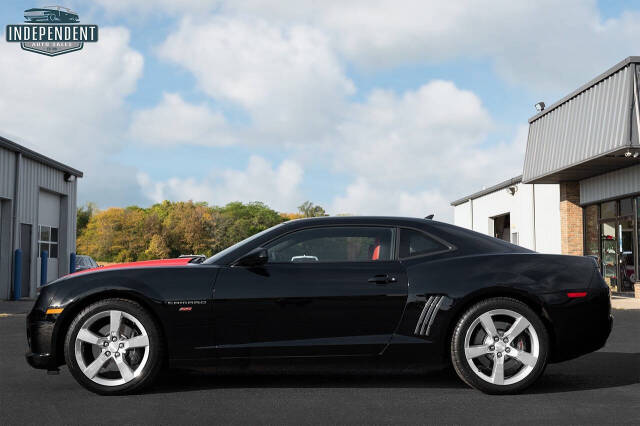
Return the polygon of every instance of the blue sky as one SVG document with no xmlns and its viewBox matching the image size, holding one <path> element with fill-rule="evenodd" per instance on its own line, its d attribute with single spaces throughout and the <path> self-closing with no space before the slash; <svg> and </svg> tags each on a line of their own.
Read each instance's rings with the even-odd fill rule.
<svg viewBox="0 0 640 426">
<path fill-rule="evenodd" d="M 452 220 L 451 200 L 520 173 L 526 142 L 527 121 L 539 99 L 550 104 L 627 56 L 637 54 L 639 6 L 631 1 L 446 2 L 438 1 L 323 2 L 301 1 L 148 1 L 100 0 L 92 2 L 68 1 L 64 5 L 78 11 L 82 23 L 94 23 L 100 26 L 100 41 L 71 54 L 50 58 L 20 50 L 19 46 L 3 42 L 0 57 L 2 96 L 0 103 L 0 133 L 86 172 L 79 184 L 79 203 L 92 201 L 102 207 L 151 204 L 163 199 L 207 201 L 215 205 L 233 201 L 262 201 L 280 211 L 294 211 L 305 199 L 323 205 L 330 213 L 424 215 L 434 212 L 443 220 Z M 23 10 L 43 2 L 11 1 L 0 6 L 0 18 L 4 24 L 20 23 Z"/>
</svg>

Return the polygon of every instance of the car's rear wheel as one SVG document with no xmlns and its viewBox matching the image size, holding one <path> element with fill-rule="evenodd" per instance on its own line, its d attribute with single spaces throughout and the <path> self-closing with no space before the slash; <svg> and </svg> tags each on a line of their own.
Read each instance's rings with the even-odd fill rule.
<svg viewBox="0 0 640 426">
<path fill-rule="evenodd" d="M 536 313 L 522 302 L 509 298 L 493 298 L 482 301 L 468 309 L 459 320 L 452 336 L 451 351 L 452 362 L 457 373 L 467 384 L 486 393 L 495 394 L 507 394 L 519 392 L 531 385 L 542 373 L 546 365 L 549 345 L 549 340 L 546 328 Z"/>
<path fill-rule="evenodd" d="M 163 347 L 159 328 L 153 319 L 143 307 L 133 301 L 121 299 L 107 299 L 95 303 L 82 310 L 74 319 L 67 333 L 65 341 L 65 358 L 70 371 L 78 382 L 88 389 L 99 394 L 123 394 L 138 391 L 151 384 L 161 369 L 163 352 Z"/>
</svg>

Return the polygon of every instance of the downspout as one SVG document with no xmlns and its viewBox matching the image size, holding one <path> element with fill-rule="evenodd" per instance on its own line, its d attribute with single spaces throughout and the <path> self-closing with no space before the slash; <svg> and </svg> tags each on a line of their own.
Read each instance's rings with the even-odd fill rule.
<svg viewBox="0 0 640 426">
<path fill-rule="evenodd" d="M 14 176 L 14 190 L 12 203 L 12 232 L 11 239 L 12 243 L 11 258 L 11 263 L 13 266 L 13 258 L 15 251 L 18 247 L 17 241 L 18 235 L 18 202 L 19 184 L 22 159 L 22 153 L 17 151 L 16 158 Z M 11 283 L 13 283 L 15 273 L 17 272 L 12 269 Z M 10 294 L 13 289 L 13 285 L 10 285 Z"/>
<path fill-rule="evenodd" d="M 537 251 L 536 227 L 536 205 L 535 188 L 535 184 L 532 184 L 532 194 L 533 216 L 533 251 Z"/>
<path fill-rule="evenodd" d="M 638 87 L 636 71 L 638 67 L 634 65 L 633 80 L 633 100 L 635 113 L 636 123 L 636 131 L 640 133 L 640 112 L 638 102 Z M 633 130 L 631 124 L 630 128 L 629 144 L 629 148 L 631 148 L 633 144 Z M 630 125 L 631 123 L 632 120 L 630 120 Z"/>
<path fill-rule="evenodd" d="M 469 201 L 470 205 L 470 209 L 471 225 L 471 229 L 473 232 L 474 228 L 474 224 L 473 219 L 474 221 L 473 208 L 473 199 L 470 198 Z"/>
</svg>

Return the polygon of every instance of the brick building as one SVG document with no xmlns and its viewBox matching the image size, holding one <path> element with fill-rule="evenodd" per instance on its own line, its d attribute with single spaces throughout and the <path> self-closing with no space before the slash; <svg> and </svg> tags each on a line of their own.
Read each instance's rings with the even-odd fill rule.
<svg viewBox="0 0 640 426">
<path fill-rule="evenodd" d="M 629 57 L 547 108 L 543 108 L 529 120 L 529 130 L 523 175 L 452 202 L 456 224 L 507 240 L 541 252 L 592 256 L 597 258 L 603 275 L 613 290 L 619 292 L 633 292 L 639 272 L 640 180 L 640 57 Z"/>
</svg>

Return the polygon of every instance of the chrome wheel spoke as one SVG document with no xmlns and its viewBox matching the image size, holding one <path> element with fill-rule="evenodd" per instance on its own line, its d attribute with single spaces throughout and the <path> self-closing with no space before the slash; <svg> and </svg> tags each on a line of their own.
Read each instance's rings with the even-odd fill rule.
<svg viewBox="0 0 640 426">
<path fill-rule="evenodd" d="M 120 327 L 121 327 L 122 316 L 122 312 L 120 311 L 110 311 L 110 333 L 113 335 L 119 336 Z"/>
<path fill-rule="evenodd" d="M 130 380 L 134 378 L 134 374 L 132 370 L 129 366 L 125 361 L 123 356 L 121 356 L 114 358 L 117 367 L 120 373 L 122 378 L 125 382 L 129 382 Z"/>
<path fill-rule="evenodd" d="M 95 383 L 104 386 L 118 386 L 126 384 L 141 374 L 148 362 L 151 353 L 148 333 L 141 321 L 126 311 L 114 309 L 115 310 L 104 310 L 97 312 L 85 320 L 77 334 L 74 343 L 74 353 L 79 369 Z M 127 352 L 131 349 L 135 350 L 135 357 L 131 358 L 131 364 L 127 358 Z M 130 340 L 125 336 L 133 336 Z M 110 359 L 115 365 L 109 364 Z"/>
<path fill-rule="evenodd" d="M 482 326 L 488 335 L 493 338 L 493 337 L 498 335 L 492 316 L 488 313 L 485 313 L 480 316 L 480 321 L 482 325 Z"/>
<path fill-rule="evenodd" d="M 537 362 L 537 357 L 530 353 L 523 351 L 518 351 L 512 350 L 511 354 L 509 355 L 511 356 L 519 361 L 526 366 L 530 366 L 531 367 L 535 366 Z"/>
<path fill-rule="evenodd" d="M 78 333 L 77 335 L 77 339 L 90 344 L 94 345 L 98 345 L 100 342 L 101 337 L 92 332 L 85 328 L 81 328 Z"/>
<path fill-rule="evenodd" d="M 500 385 L 504 384 L 504 357 L 499 357 L 495 356 L 493 365 L 492 374 L 491 378 L 493 383 Z"/>
<path fill-rule="evenodd" d="M 487 345 L 475 345 L 477 346 L 473 346 L 465 347 L 465 355 L 468 360 L 470 360 L 479 357 L 488 353 L 489 353 Z"/>
<path fill-rule="evenodd" d="M 140 336 L 135 336 L 127 340 L 128 348 L 136 348 L 145 347 L 149 346 L 149 340 L 147 335 L 138 335 Z"/>
<path fill-rule="evenodd" d="M 480 379 L 496 385 L 507 386 L 520 382 L 534 371 L 539 362 L 541 346 L 537 331 L 531 322 L 517 311 L 504 308 L 496 308 L 477 316 L 466 330 L 464 344 L 464 355 L 467 364 Z M 509 362 L 505 372 L 505 363 L 512 358 L 518 362 Z M 488 364 L 489 359 L 492 363 Z"/>
<path fill-rule="evenodd" d="M 83 371 L 86 376 L 92 379 L 97 375 L 100 370 L 108 360 L 110 358 L 101 353 L 97 358 L 86 367 Z"/>
<path fill-rule="evenodd" d="M 509 338 L 509 340 L 513 340 L 524 331 L 531 325 L 527 319 L 522 316 L 518 316 L 512 326 L 505 332 L 504 336 Z"/>
</svg>

